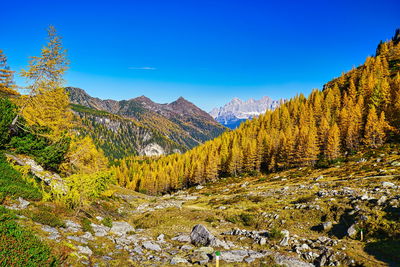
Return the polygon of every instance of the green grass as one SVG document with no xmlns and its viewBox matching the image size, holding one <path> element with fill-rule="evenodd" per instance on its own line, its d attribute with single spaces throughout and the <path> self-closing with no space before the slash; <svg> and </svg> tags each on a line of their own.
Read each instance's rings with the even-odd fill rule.
<svg viewBox="0 0 400 267">
<path fill-rule="evenodd" d="M 112 223 L 112 219 L 111 217 L 107 217 L 102 220 L 102 224 L 107 227 L 111 228 L 113 224 Z"/>
<path fill-rule="evenodd" d="M 30 231 L 24 229 L 15 222 L 16 216 L 10 211 L 1 206 L 0 207 L 0 266 L 33 266 L 57 266 L 58 264 L 57 259 L 51 255 L 51 249 L 44 243 Z"/>
<path fill-rule="evenodd" d="M 35 185 L 24 180 L 21 173 L 14 169 L 7 161 L 4 155 L 0 151 L 0 195 L 6 196 L 10 196 L 14 198 L 21 197 L 25 199 L 32 200 L 38 200 L 42 199 L 42 194 L 39 188 L 35 187 Z"/>
<path fill-rule="evenodd" d="M 58 216 L 51 212 L 44 210 L 39 210 L 35 212 L 30 216 L 33 221 L 46 225 L 48 225 L 52 227 L 65 227 L 65 224 Z"/>
</svg>

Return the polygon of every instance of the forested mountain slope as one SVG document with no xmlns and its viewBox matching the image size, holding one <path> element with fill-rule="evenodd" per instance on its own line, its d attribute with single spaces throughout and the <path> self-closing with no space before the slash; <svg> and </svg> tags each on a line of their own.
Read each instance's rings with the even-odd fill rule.
<svg viewBox="0 0 400 267">
<path fill-rule="evenodd" d="M 367 58 L 364 64 L 327 83 L 322 91 L 314 90 L 308 98 L 301 94 L 286 102 L 277 109 L 241 125 L 239 129 L 225 133 L 221 136 L 181 155 L 173 155 L 148 162 L 131 158 L 124 159 L 116 170 L 120 184 L 133 189 L 150 193 L 163 192 L 214 180 L 222 176 L 250 174 L 299 166 L 316 165 L 325 165 L 367 147 L 379 147 L 388 140 L 397 139 L 400 122 L 400 34 L 398 30 L 392 40 L 380 43 L 375 56 Z"/>
<path fill-rule="evenodd" d="M 85 131 L 91 134 L 94 139 L 109 157 L 118 158 L 129 155 L 152 155 L 169 154 L 178 151 L 182 152 L 206 141 L 216 137 L 225 131 L 224 127 L 213 120 L 212 117 L 185 99 L 181 98 L 169 104 L 158 104 L 143 96 L 133 99 L 120 101 L 108 100 L 102 100 L 89 96 L 83 89 L 68 87 L 66 89 L 69 94 L 73 109 L 88 127 Z"/>
</svg>

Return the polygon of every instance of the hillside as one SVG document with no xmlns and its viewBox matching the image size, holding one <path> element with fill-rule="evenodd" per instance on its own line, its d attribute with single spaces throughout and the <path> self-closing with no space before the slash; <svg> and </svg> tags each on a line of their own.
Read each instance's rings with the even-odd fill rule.
<svg viewBox="0 0 400 267">
<path fill-rule="evenodd" d="M 153 155 L 170 154 L 177 151 L 183 152 L 217 136 L 224 132 L 225 128 L 213 120 L 211 116 L 183 98 L 168 104 L 158 104 L 143 96 L 133 99 L 120 101 L 108 100 L 102 100 L 89 96 L 83 89 L 68 87 L 65 89 L 69 94 L 73 109 L 89 128 L 85 131 L 90 132 L 96 143 L 98 143 L 108 156 L 118 158 L 129 155 Z"/>
<path fill-rule="evenodd" d="M 40 237 L 43 243 L 38 244 L 38 249 L 46 246 L 51 247 L 52 254 L 62 265 L 151 266 L 215 266 L 215 251 L 221 251 L 221 266 L 283 266 L 293 267 L 306 266 L 399 266 L 400 232 L 399 218 L 400 198 L 400 158 L 398 146 L 385 146 L 378 150 L 371 150 L 351 156 L 347 161 L 323 169 L 299 168 L 256 177 L 225 178 L 215 182 L 166 195 L 153 197 L 115 186 L 111 190 L 107 198 L 98 199 L 81 212 L 62 208 L 55 203 L 37 200 L 39 192 L 26 185 L 23 191 L 17 190 L 13 193 L 24 198 L 3 200 L 3 205 L 11 210 L 6 212 L 14 216 L 7 219 L 19 223 L 27 233 L 33 232 Z M 198 240 L 191 230 L 198 224 L 204 225 L 208 231 L 203 232 L 203 241 Z M 0 161 L 18 180 L 22 176 Z M 3 223 L 0 219 L 0 237 Z M 42 254 L 48 256 L 48 249 Z M 15 185 L 21 186 L 20 180 Z"/>
<path fill-rule="evenodd" d="M 345 159 L 348 155 L 367 148 L 376 148 L 382 146 L 385 142 L 398 140 L 400 121 L 400 30 L 392 40 L 379 44 L 375 57 L 368 57 L 364 64 L 327 83 L 322 91 L 314 90 L 308 98 L 301 94 L 289 100 L 276 109 L 243 124 L 237 130 L 225 133 L 219 137 L 189 151 L 182 155 L 173 155 L 155 160 L 149 163 L 128 158 L 118 167 L 120 184 L 136 190 L 152 193 L 165 192 L 216 180 L 226 176 L 252 175 L 303 166 L 328 166 L 336 161 Z"/>
<path fill-rule="evenodd" d="M 279 101 L 273 100 L 269 96 L 265 96 L 258 100 L 252 99 L 245 101 L 238 98 L 233 98 L 230 102 L 226 104 L 223 107 L 215 108 L 208 113 L 217 121 L 228 128 L 235 129 L 243 122 L 247 120 L 258 116 L 264 114 L 268 110 L 273 110 L 279 106 Z"/>
</svg>

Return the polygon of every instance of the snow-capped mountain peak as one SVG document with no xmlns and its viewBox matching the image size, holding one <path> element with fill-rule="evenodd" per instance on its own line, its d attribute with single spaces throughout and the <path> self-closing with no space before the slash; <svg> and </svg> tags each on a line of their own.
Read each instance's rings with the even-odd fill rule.
<svg viewBox="0 0 400 267">
<path fill-rule="evenodd" d="M 260 100 L 256 100 L 251 98 L 246 101 L 241 100 L 241 99 L 236 97 L 232 99 L 229 103 L 225 104 L 223 107 L 215 108 L 209 113 L 213 118 L 222 124 L 230 128 L 236 128 L 241 122 L 245 120 L 250 119 L 264 113 L 268 110 L 273 110 L 279 105 L 280 101 L 273 100 L 267 96 L 263 96 Z"/>
</svg>

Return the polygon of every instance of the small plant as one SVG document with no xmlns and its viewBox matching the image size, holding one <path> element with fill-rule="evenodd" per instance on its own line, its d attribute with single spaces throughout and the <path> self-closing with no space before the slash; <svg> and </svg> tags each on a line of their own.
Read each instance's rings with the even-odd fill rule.
<svg viewBox="0 0 400 267">
<path fill-rule="evenodd" d="M 272 228 L 270 232 L 269 233 L 268 237 L 273 240 L 278 240 L 283 238 L 284 236 L 281 231 L 282 230 L 280 230 L 276 228 Z"/>
<path fill-rule="evenodd" d="M 94 232 L 92 227 L 91 225 L 91 221 L 87 218 L 83 218 L 81 221 L 82 228 L 84 232 L 88 232 L 92 233 Z"/>
<path fill-rule="evenodd" d="M 111 217 L 107 217 L 105 218 L 100 222 L 105 226 L 111 228 L 113 224 L 112 221 Z"/>
<path fill-rule="evenodd" d="M 31 219 L 36 222 L 43 224 L 48 225 L 52 227 L 65 227 L 65 223 L 58 217 L 52 213 L 48 211 L 44 210 L 39 210 L 41 211 L 36 212 L 31 215 Z"/>
</svg>

